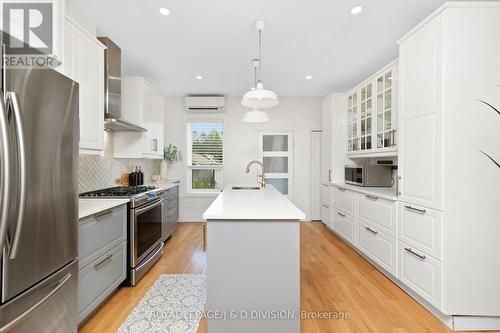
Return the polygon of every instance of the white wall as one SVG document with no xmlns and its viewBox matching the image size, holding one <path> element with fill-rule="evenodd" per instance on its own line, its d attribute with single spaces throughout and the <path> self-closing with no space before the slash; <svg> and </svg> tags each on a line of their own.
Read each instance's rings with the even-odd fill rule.
<svg viewBox="0 0 500 333">
<path fill-rule="evenodd" d="M 306 215 L 306 219 L 310 219 L 311 205 L 311 130 L 321 128 L 321 97 L 280 97 L 280 105 L 268 111 L 270 121 L 263 124 L 250 124 L 242 122 L 243 114 L 248 110 L 240 105 L 241 97 L 228 97 L 225 115 L 226 122 L 225 135 L 226 144 L 224 177 L 227 184 L 256 184 L 256 167 L 250 175 L 245 174 L 245 167 L 249 161 L 258 157 L 257 130 L 290 131 L 294 132 L 294 168 L 293 201 Z M 202 214 L 214 199 L 214 197 L 194 197 L 186 193 L 186 160 L 172 165 L 169 169 L 168 178 L 181 179 L 180 221 L 200 221 Z M 186 154 L 186 115 L 183 97 L 166 97 L 166 104 L 165 145 L 172 144 L 180 146 L 184 156 Z"/>
</svg>

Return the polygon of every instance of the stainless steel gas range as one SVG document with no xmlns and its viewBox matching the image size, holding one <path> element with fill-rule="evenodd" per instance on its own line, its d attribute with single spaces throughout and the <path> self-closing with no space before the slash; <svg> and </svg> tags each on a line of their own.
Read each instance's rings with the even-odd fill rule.
<svg viewBox="0 0 500 333">
<path fill-rule="evenodd" d="M 82 193 L 79 197 L 92 198 L 129 198 L 128 231 L 128 285 L 134 286 L 155 263 L 163 254 L 162 228 L 164 197 L 165 190 L 151 186 L 129 186 L 125 187 L 114 187 L 91 192 Z"/>
</svg>

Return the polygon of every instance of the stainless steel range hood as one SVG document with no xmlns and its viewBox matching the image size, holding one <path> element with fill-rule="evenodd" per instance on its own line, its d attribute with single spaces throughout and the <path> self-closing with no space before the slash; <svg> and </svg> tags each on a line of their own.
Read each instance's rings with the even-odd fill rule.
<svg viewBox="0 0 500 333">
<path fill-rule="evenodd" d="M 145 128 L 132 124 L 121 119 L 121 50 L 109 37 L 98 37 L 98 40 L 104 44 L 107 47 L 105 51 L 105 111 L 104 115 L 105 121 L 105 130 L 118 132 L 142 132 L 147 131 Z"/>
</svg>

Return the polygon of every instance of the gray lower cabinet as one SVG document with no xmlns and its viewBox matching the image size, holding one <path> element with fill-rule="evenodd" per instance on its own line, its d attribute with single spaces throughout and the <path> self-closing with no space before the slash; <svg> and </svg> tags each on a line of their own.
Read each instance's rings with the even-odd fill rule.
<svg viewBox="0 0 500 333">
<path fill-rule="evenodd" d="M 78 311 L 79 324 L 83 323 L 119 286 L 126 279 L 127 251 L 127 208 L 125 204 L 80 220 L 79 227 L 79 262 L 78 285 Z"/>
<path fill-rule="evenodd" d="M 179 215 L 179 197 L 178 186 L 174 186 L 166 191 L 164 195 L 163 211 L 162 226 L 162 238 L 164 242 L 168 238 L 175 232 Z"/>
</svg>

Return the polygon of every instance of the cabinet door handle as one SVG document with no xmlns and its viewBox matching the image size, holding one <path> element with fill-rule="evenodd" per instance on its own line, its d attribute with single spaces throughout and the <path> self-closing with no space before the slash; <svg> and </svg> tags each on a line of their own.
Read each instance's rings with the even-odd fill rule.
<svg viewBox="0 0 500 333">
<path fill-rule="evenodd" d="M 338 215 L 342 217 L 346 217 L 346 215 L 340 212 L 337 212 Z"/>
<path fill-rule="evenodd" d="M 378 197 L 370 195 L 365 195 L 366 198 L 372 200 L 376 201 L 377 199 L 378 201 Z"/>
<path fill-rule="evenodd" d="M 407 208 L 405 209 L 412 211 L 417 212 L 421 214 L 425 214 L 426 212 L 426 210 L 424 209 L 420 209 L 413 207 L 409 205 L 408 205 L 404 207 Z"/>
<path fill-rule="evenodd" d="M 110 261 L 112 259 L 113 255 L 109 255 L 105 257 L 105 258 L 98 262 L 93 265 L 94 269 L 98 269 L 106 263 Z"/>
<path fill-rule="evenodd" d="M 345 191 L 347 190 L 344 188 L 338 187 L 337 189 L 340 191 L 344 192 Z"/>
<path fill-rule="evenodd" d="M 391 145 L 392 147 L 396 146 L 395 138 L 395 134 L 397 130 L 396 129 L 392 129 L 394 130 L 391 130 Z"/>
<path fill-rule="evenodd" d="M 427 259 L 426 258 L 426 256 L 424 255 L 419 254 L 415 252 L 410 248 L 405 248 L 405 252 L 406 251 L 411 254 L 423 260 Z"/>
<path fill-rule="evenodd" d="M 379 234 L 378 233 L 378 231 L 374 230 L 369 227 L 365 227 L 366 230 L 375 235 Z"/>
<path fill-rule="evenodd" d="M 108 210 L 103 211 L 99 213 L 94 214 L 93 217 L 96 219 L 100 219 L 108 215 L 110 215 L 114 212 L 113 211 L 112 209 L 108 209 Z"/>
<path fill-rule="evenodd" d="M 328 177 L 330 183 L 331 181 L 331 176 L 332 172 L 333 171 L 329 170 L 329 176 Z"/>
</svg>

